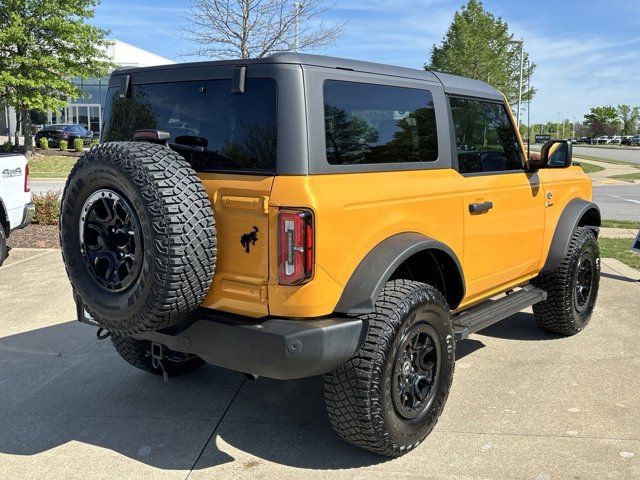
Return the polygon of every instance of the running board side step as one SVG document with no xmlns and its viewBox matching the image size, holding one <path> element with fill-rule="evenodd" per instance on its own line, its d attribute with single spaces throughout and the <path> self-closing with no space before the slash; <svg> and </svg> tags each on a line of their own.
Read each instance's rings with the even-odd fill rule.
<svg viewBox="0 0 640 480">
<path fill-rule="evenodd" d="M 547 298 L 547 292 L 532 285 L 527 285 L 521 289 L 508 294 L 498 299 L 487 301 L 463 311 L 453 317 L 453 329 L 456 340 L 461 340 L 466 339 L 470 335 L 510 316 L 526 308 Z"/>
</svg>

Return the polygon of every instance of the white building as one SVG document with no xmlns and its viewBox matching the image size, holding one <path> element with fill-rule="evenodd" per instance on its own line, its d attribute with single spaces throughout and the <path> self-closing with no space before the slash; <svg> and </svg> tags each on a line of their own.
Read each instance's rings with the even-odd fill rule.
<svg viewBox="0 0 640 480">
<path fill-rule="evenodd" d="M 50 124 L 57 123 L 80 124 L 97 133 L 101 131 L 102 115 L 102 110 L 108 86 L 108 77 L 97 79 L 74 79 L 74 83 L 78 85 L 82 92 L 82 97 L 75 99 L 70 99 L 68 105 L 57 112 L 49 112 L 35 124 L 42 123 Z M 175 63 L 174 61 L 151 52 L 139 48 L 119 40 L 113 39 L 107 49 L 107 54 L 110 60 L 120 67 L 142 67 Z M 14 135 L 16 127 L 15 113 L 12 108 L 0 108 L 0 135 Z"/>
</svg>

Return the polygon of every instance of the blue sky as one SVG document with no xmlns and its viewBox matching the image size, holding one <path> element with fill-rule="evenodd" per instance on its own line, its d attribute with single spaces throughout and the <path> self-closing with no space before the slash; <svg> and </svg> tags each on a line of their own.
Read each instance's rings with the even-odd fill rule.
<svg viewBox="0 0 640 480">
<path fill-rule="evenodd" d="M 531 106 L 532 122 L 555 121 L 559 117 L 580 120 L 591 106 L 626 103 L 640 106 L 640 0 L 609 0 L 605 2 L 566 0 L 539 0 L 535 3 L 500 0 L 485 0 L 484 5 L 486 9 L 506 20 L 515 36 L 524 39 L 531 58 L 539 66 L 532 81 L 538 92 Z M 325 17 L 325 22 L 348 22 L 343 35 L 334 46 L 317 53 L 419 68 L 427 61 L 432 45 L 441 41 L 456 11 L 466 0 L 337 0 Z M 176 0 L 102 0 L 93 23 L 112 30 L 110 36 L 178 61 L 192 60 L 180 56 L 190 48 L 187 42 L 179 38 L 179 26 L 183 23 L 187 2 Z"/>
</svg>

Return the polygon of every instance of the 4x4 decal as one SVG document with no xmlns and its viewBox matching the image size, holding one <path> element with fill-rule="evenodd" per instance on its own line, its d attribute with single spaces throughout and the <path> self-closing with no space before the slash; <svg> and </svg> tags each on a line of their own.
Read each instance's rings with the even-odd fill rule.
<svg viewBox="0 0 640 480">
<path fill-rule="evenodd" d="M 250 253 L 250 245 L 255 245 L 258 240 L 257 232 L 258 234 L 259 230 L 258 226 L 253 226 L 253 231 L 249 233 L 246 233 L 241 236 L 241 244 L 245 249 L 245 253 Z"/>
<path fill-rule="evenodd" d="M 18 167 L 14 169 L 4 169 L 2 172 L 2 177 L 5 178 L 9 178 L 14 177 L 21 176 L 22 172 L 21 168 L 19 167 Z"/>
</svg>

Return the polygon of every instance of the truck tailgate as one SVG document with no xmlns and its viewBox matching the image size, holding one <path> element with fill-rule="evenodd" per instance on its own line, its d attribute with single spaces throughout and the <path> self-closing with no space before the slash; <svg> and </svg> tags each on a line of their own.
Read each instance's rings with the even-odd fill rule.
<svg viewBox="0 0 640 480">
<path fill-rule="evenodd" d="M 269 234 L 268 202 L 273 182 L 272 176 L 207 173 L 199 173 L 200 177 L 211 201 L 216 222 L 218 253 L 214 281 L 202 306 L 252 317 L 268 316 L 267 289 L 268 276 Z"/>
</svg>

